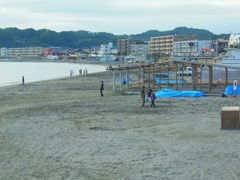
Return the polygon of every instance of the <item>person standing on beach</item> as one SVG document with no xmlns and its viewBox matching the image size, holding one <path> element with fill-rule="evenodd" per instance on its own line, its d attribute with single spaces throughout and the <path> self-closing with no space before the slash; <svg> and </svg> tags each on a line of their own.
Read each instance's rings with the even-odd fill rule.
<svg viewBox="0 0 240 180">
<path fill-rule="evenodd" d="M 147 100 L 145 101 L 150 102 L 151 100 L 151 89 L 149 89 L 147 95 Z"/>
<path fill-rule="evenodd" d="M 25 82 L 24 76 L 22 76 L 22 85 L 24 85 L 24 80 Z"/>
<path fill-rule="evenodd" d="M 156 95 L 155 94 L 152 89 L 151 92 L 151 108 L 154 107 L 156 107 L 155 104 Z"/>
<path fill-rule="evenodd" d="M 103 92 L 102 92 L 104 89 L 104 85 L 103 81 L 101 81 L 100 90 L 101 97 L 103 97 Z"/>
<path fill-rule="evenodd" d="M 145 87 L 143 85 L 141 93 L 142 103 L 142 107 L 144 107 L 145 103 Z"/>
</svg>

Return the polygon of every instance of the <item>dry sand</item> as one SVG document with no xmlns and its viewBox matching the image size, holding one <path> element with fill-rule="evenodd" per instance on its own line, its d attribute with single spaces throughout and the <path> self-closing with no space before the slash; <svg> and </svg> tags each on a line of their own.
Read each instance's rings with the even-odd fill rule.
<svg viewBox="0 0 240 180">
<path fill-rule="evenodd" d="M 180 98 L 158 99 L 156 103 L 157 108 L 150 108 L 148 104 L 142 109 L 140 95 L 128 95 L 112 94 L 111 72 L 92 74 L 86 77 L 75 77 L 34 83 L 0 88 L 0 179 L 8 180 L 49 179 L 113 180 L 118 179 L 150 180 L 154 179 L 185 180 L 225 180 L 240 179 L 240 130 L 221 130 L 221 116 L 220 111 L 222 106 L 239 106 L 240 102 L 239 98 L 206 97 L 202 98 Z M 100 97 L 99 86 L 102 79 L 105 83 L 104 97 Z"/>
</svg>

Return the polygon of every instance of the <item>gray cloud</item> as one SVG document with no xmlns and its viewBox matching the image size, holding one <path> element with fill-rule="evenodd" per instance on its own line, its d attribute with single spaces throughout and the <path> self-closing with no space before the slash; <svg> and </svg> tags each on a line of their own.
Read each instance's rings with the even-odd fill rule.
<svg viewBox="0 0 240 180">
<path fill-rule="evenodd" d="M 10 0 L 12 1 L 0 2 L 1 28 L 12 27 L 16 27 L 22 29 L 29 28 L 40 29 L 47 28 L 55 31 L 80 30 L 86 30 L 96 32 L 104 31 L 116 34 L 132 34 L 141 33 L 151 29 L 164 30 L 169 30 L 180 26 L 184 26 L 209 30 L 215 33 L 222 33 L 239 32 L 239 25 L 233 19 L 239 19 L 240 15 L 238 12 L 240 1 L 234 0 L 213 0 L 209 1 L 205 0 L 200 1 L 198 0 L 127 0 L 106 0 L 102 1 L 92 0 L 72 0 L 66 1 L 60 0 L 56 1 L 36 0 Z"/>
</svg>

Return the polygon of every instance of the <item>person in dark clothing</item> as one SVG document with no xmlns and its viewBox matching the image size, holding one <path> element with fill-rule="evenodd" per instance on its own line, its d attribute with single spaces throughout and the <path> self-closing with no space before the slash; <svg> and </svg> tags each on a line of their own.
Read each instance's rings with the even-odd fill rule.
<svg viewBox="0 0 240 180">
<path fill-rule="evenodd" d="M 100 93 L 103 98 L 103 92 L 102 92 L 104 89 L 104 84 L 102 80 L 101 82 L 100 89 Z"/>
<path fill-rule="evenodd" d="M 144 107 L 145 103 L 145 87 L 143 85 L 141 93 L 142 103 L 142 107 Z"/>
<path fill-rule="evenodd" d="M 156 97 L 154 92 L 151 90 L 151 109 L 153 107 L 157 107 L 155 105 L 155 101 Z"/>
<path fill-rule="evenodd" d="M 22 76 L 22 85 L 24 85 L 24 80 L 25 82 L 24 77 L 24 76 Z"/>
<path fill-rule="evenodd" d="M 149 89 L 147 95 L 147 100 L 145 101 L 150 102 L 151 100 L 151 89 Z"/>
</svg>

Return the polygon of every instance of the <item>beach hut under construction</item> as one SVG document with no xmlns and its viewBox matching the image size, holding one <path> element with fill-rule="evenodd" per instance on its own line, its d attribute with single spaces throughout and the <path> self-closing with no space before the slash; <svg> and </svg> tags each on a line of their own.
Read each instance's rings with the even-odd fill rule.
<svg viewBox="0 0 240 180">
<path fill-rule="evenodd" d="M 228 66 L 219 64 L 211 63 L 213 64 L 205 63 L 194 62 L 188 61 L 172 60 L 170 61 L 160 62 L 148 64 L 133 64 L 125 66 L 112 67 L 108 70 L 112 71 L 113 87 L 113 93 L 120 92 L 122 93 L 139 91 L 142 86 L 155 89 L 170 88 L 177 90 L 202 90 L 206 93 L 211 93 L 215 90 L 214 92 L 224 92 L 225 86 L 232 85 L 234 80 L 240 80 L 240 67 Z M 187 67 L 191 67 L 191 74 L 183 74 Z"/>
</svg>

